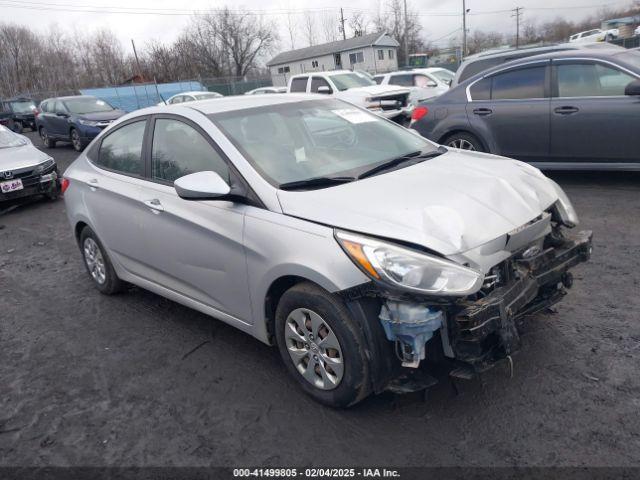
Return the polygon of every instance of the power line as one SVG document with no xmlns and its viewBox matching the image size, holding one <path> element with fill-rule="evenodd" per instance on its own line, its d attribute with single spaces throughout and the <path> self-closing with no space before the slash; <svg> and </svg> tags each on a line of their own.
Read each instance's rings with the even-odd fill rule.
<svg viewBox="0 0 640 480">
<path fill-rule="evenodd" d="M 225 11 L 232 15 L 274 15 L 335 12 L 338 7 L 313 7 L 301 9 L 270 9 L 266 10 L 246 9 L 233 9 L 215 8 L 195 10 L 153 7 L 102 6 L 86 4 L 52 3 L 47 3 L 32 1 L 0 0 L 0 6 L 8 8 L 29 10 L 69 12 L 76 13 L 91 13 L 129 15 L 187 16 L 196 16 Z M 612 4 L 595 4 L 574 6 L 570 7 L 525 7 L 529 10 L 566 10 L 585 9 L 601 7 L 611 7 Z M 414 13 L 413 17 L 463 17 L 463 12 L 434 12 L 432 13 Z M 474 16 L 498 14 L 512 12 L 514 9 L 501 9 L 503 10 L 475 11 L 466 14 Z M 369 9 L 361 9 L 354 7 L 342 7 L 346 10 L 353 12 L 390 14 L 395 13 L 390 11 L 380 11 Z"/>
</svg>

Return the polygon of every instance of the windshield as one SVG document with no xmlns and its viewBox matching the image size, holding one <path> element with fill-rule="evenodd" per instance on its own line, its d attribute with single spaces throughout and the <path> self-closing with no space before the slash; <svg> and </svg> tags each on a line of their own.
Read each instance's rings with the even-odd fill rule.
<svg viewBox="0 0 640 480">
<path fill-rule="evenodd" d="M 640 70 L 640 51 L 634 51 L 624 51 L 620 53 L 615 55 L 617 59 Z"/>
<path fill-rule="evenodd" d="M 78 98 L 65 100 L 64 103 L 69 112 L 76 114 L 86 114 L 90 113 L 107 112 L 115 109 L 105 101 L 92 97 L 80 97 Z"/>
<path fill-rule="evenodd" d="M 26 101 L 20 101 L 10 102 L 11 108 L 13 112 L 18 113 L 32 113 L 36 108 L 34 101 Z"/>
<path fill-rule="evenodd" d="M 209 93 L 193 94 L 197 101 L 198 100 L 206 99 L 215 98 L 221 97 L 221 95 L 217 93 L 211 92 L 213 93 Z"/>
<path fill-rule="evenodd" d="M 375 82 L 363 76 L 353 73 L 346 73 L 342 74 L 338 74 L 329 76 L 339 91 L 343 91 L 352 88 L 376 85 Z"/>
<path fill-rule="evenodd" d="M 27 144 L 27 140 L 24 138 L 6 129 L 0 127 L 0 148 L 7 148 L 23 146 Z"/>
<path fill-rule="evenodd" d="M 396 158 L 419 151 L 424 152 L 436 151 L 436 146 L 423 138 L 378 116 L 339 100 L 323 99 L 287 103 L 214 114 L 209 116 L 259 173 L 272 184 L 277 186 L 285 183 L 301 181 L 319 177 L 355 177 L 375 166 Z"/>
</svg>

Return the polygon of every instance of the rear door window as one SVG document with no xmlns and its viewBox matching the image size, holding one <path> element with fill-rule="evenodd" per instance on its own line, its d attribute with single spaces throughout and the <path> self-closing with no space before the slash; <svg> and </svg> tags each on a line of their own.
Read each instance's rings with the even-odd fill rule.
<svg viewBox="0 0 640 480">
<path fill-rule="evenodd" d="M 534 67 L 513 70 L 492 76 L 492 91 L 491 98 L 494 100 L 509 99 L 532 99 L 545 97 L 545 66 Z"/>
<path fill-rule="evenodd" d="M 308 77 L 302 77 L 298 78 L 294 78 L 291 83 L 291 86 L 290 91 L 293 92 L 306 92 L 306 88 L 307 82 Z"/>
<path fill-rule="evenodd" d="M 146 126 L 146 120 L 141 120 L 121 127 L 109 134 L 102 140 L 98 156 L 97 164 L 102 167 L 120 173 L 132 175 L 143 175 L 143 166 L 142 155 L 144 135 Z"/>
<path fill-rule="evenodd" d="M 393 85 L 404 86 L 413 86 L 414 84 L 413 74 L 403 74 L 401 75 L 393 75 L 390 77 L 389 84 Z"/>
<path fill-rule="evenodd" d="M 491 96 L 491 78 L 484 78 L 472 85 L 469 90 L 472 100 L 475 101 L 490 100 Z"/>
</svg>

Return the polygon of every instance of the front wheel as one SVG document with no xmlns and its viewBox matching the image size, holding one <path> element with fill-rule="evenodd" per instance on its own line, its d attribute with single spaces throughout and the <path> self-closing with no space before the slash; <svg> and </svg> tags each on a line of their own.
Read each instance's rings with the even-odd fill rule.
<svg viewBox="0 0 640 480">
<path fill-rule="evenodd" d="M 370 392 L 369 381 L 369 364 L 366 357 L 364 336 L 361 330 L 351 316 L 340 298 L 311 283 L 305 282 L 295 285 L 282 295 L 276 311 L 276 338 L 281 356 L 288 370 L 300 387 L 317 401 L 333 407 L 345 407 L 350 406 L 364 399 Z"/>
<path fill-rule="evenodd" d="M 467 133 L 462 132 L 460 133 L 455 133 L 447 137 L 443 143 L 447 146 L 463 150 L 484 152 L 484 148 L 482 144 L 476 137 L 472 135 Z"/>
</svg>

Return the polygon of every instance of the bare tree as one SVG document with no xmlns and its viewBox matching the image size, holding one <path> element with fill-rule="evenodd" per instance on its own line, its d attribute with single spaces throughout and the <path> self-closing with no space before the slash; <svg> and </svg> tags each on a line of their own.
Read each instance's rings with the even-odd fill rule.
<svg viewBox="0 0 640 480">
<path fill-rule="evenodd" d="M 422 26 L 416 13 L 408 1 L 408 13 L 405 25 L 404 9 L 402 0 L 385 0 L 385 3 L 379 4 L 378 12 L 376 18 L 374 18 L 373 23 L 377 31 L 385 31 L 395 38 L 400 44 L 398 51 L 398 64 L 407 64 L 408 54 L 412 52 L 416 52 L 423 51 L 426 47 L 425 42 L 422 36 Z M 405 52 L 405 44 L 407 44 L 409 52 Z"/>
<path fill-rule="evenodd" d="M 339 28 L 338 30 L 339 23 L 337 15 L 330 12 L 322 12 L 320 18 L 321 29 L 323 34 L 323 39 L 325 43 L 332 42 L 339 40 Z"/>
<path fill-rule="evenodd" d="M 305 11 L 303 17 L 302 23 L 302 27 L 305 39 L 308 46 L 312 46 L 316 44 L 316 31 L 315 18 L 313 14 L 309 11 Z"/>
<path fill-rule="evenodd" d="M 348 25 L 352 30 L 354 36 L 360 36 L 365 35 L 370 24 L 370 20 L 366 17 L 364 13 L 360 11 L 354 11 L 348 20 Z"/>
</svg>

